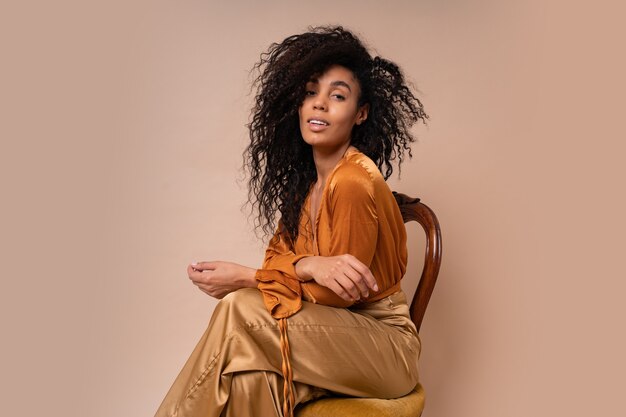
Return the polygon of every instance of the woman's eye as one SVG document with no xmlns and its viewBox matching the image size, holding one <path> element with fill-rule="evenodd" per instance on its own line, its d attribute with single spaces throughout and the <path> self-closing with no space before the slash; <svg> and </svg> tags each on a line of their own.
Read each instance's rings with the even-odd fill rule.
<svg viewBox="0 0 626 417">
<path fill-rule="evenodd" d="M 343 95 L 337 94 L 332 95 L 335 97 L 339 100 L 345 100 L 345 97 Z"/>
<path fill-rule="evenodd" d="M 307 96 L 311 96 L 315 95 L 315 91 L 309 90 L 305 92 L 306 97 Z"/>
</svg>

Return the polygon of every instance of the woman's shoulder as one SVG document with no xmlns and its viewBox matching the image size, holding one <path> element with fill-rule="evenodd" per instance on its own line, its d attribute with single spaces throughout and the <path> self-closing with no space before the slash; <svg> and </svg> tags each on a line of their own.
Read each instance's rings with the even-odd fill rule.
<svg viewBox="0 0 626 417">
<path fill-rule="evenodd" d="M 362 180 L 367 180 L 373 184 L 380 181 L 384 182 L 384 178 L 373 160 L 363 153 L 357 150 L 354 150 L 345 156 L 335 171 L 333 176 L 335 180 L 348 180 L 358 178 Z"/>
<path fill-rule="evenodd" d="M 351 151 L 340 162 L 329 179 L 330 185 L 330 193 L 333 194 L 338 190 L 352 194 L 358 194 L 365 192 L 373 197 L 377 188 L 381 186 L 386 187 L 386 183 L 376 164 L 366 155 L 359 151 Z"/>
</svg>

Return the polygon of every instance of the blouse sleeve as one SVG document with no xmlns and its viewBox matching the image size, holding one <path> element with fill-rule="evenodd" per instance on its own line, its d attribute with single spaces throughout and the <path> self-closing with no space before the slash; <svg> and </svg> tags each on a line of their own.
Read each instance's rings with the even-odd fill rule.
<svg viewBox="0 0 626 417">
<path fill-rule="evenodd" d="M 278 229 L 267 247 L 262 268 L 257 270 L 255 277 L 258 282 L 257 286 L 263 294 L 265 306 L 272 316 L 277 319 L 291 316 L 301 309 L 301 297 L 302 293 L 301 280 L 295 272 L 295 265 L 299 260 L 312 254 L 296 254 L 291 250 L 279 231 L 283 226 L 280 222 Z"/>
<path fill-rule="evenodd" d="M 280 272 L 282 274 L 286 277 L 300 281 L 305 281 L 296 274 L 295 265 L 300 259 L 313 255 L 312 253 L 298 254 L 297 255 L 292 251 L 280 232 L 280 230 L 284 227 L 281 221 L 279 222 L 278 229 L 270 241 L 265 253 L 263 265 L 261 270 L 267 270 Z"/>
</svg>

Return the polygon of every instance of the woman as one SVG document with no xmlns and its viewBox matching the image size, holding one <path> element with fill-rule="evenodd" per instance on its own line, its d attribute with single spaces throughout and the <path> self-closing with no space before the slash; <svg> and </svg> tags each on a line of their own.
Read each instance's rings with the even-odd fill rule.
<svg viewBox="0 0 626 417">
<path fill-rule="evenodd" d="M 373 59 L 357 37 L 341 27 L 319 27 L 272 45 L 255 67 L 260 72 L 254 84 L 258 87 L 245 163 L 250 173 L 249 198 L 258 212 L 257 225 L 268 234 L 275 230 L 267 249 L 261 270 L 223 261 L 194 263 L 187 268 L 189 278 L 205 293 L 221 299 L 203 336 L 160 406 L 156 416 L 290 416 L 295 405 L 332 393 L 365 397 L 394 398 L 408 394 L 418 382 L 417 363 L 421 345 L 400 286 L 407 262 L 406 236 L 401 214 L 385 181 L 392 173 L 391 160 L 401 160 L 414 140 L 408 130 L 412 124 L 427 117 L 419 100 L 410 92 L 397 65 L 378 57 Z"/>
</svg>

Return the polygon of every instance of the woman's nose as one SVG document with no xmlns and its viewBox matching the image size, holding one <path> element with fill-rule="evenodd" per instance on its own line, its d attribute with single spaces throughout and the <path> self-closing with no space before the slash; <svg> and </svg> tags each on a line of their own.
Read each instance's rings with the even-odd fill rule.
<svg viewBox="0 0 626 417">
<path fill-rule="evenodd" d="M 325 110 L 327 105 L 325 100 L 324 99 L 321 95 L 317 95 L 314 100 L 313 103 L 313 108 L 316 110 Z"/>
</svg>

